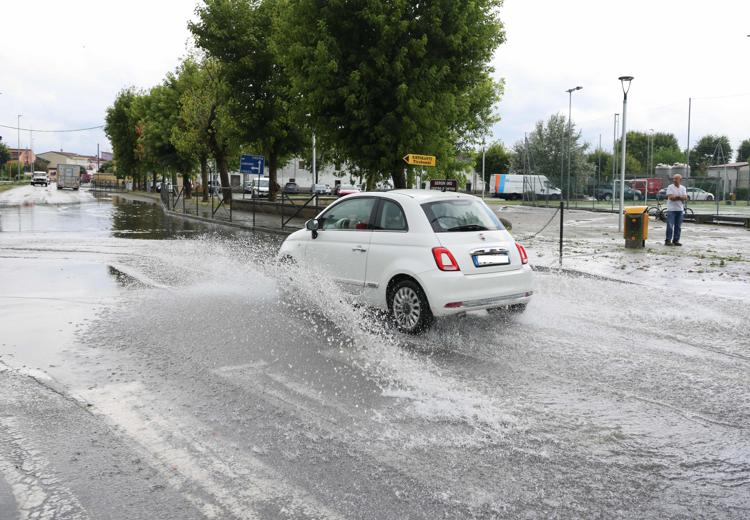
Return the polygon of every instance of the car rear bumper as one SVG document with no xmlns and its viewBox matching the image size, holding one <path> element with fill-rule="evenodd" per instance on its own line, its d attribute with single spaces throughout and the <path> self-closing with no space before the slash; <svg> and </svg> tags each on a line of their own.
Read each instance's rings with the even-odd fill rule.
<svg viewBox="0 0 750 520">
<path fill-rule="evenodd" d="M 470 311 L 494 308 L 527 303 L 533 294 L 533 275 L 529 264 L 519 269 L 497 273 L 477 274 L 467 276 L 460 272 L 445 272 L 436 270 L 421 274 L 421 283 L 429 302 L 433 315 L 442 316 L 464 313 Z"/>
</svg>

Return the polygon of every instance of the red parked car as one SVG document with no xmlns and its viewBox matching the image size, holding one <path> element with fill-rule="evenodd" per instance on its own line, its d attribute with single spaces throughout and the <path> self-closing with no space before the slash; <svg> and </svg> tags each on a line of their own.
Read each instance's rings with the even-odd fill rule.
<svg viewBox="0 0 750 520">
<path fill-rule="evenodd" d="M 355 186 L 351 185 L 340 185 L 336 187 L 335 194 L 339 197 L 343 197 L 352 194 L 361 192 L 361 190 Z"/>
</svg>

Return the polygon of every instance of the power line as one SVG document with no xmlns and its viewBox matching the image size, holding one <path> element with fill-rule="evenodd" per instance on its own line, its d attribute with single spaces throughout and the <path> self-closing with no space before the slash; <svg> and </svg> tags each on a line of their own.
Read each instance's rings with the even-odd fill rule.
<svg viewBox="0 0 750 520">
<path fill-rule="evenodd" d="M 76 129 L 54 130 L 44 130 L 29 128 L 20 128 L 16 126 L 12 126 L 8 125 L 0 124 L 0 128 L 4 128 L 21 131 L 30 131 L 36 133 L 67 133 L 88 131 L 92 130 L 101 129 L 106 125 L 100 125 L 91 127 Z"/>
</svg>

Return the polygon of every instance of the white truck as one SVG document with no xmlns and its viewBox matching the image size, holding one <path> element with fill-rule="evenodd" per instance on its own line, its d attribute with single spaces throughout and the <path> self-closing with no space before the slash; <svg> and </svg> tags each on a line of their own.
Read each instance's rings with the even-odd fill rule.
<svg viewBox="0 0 750 520">
<path fill-rule="evenodd" d="M 490 183 L 489 192 L 492 197 L 502 198 L 507 200 L 514 199 L 520 199 L 524 197 L 547 199 L 560 199 L 562 195 L 561 190 L 553 185 L 546 176 L 542 175 L 493 174 L 490 178 Z"/>
<path fill-rule="evenodd" d="M 57 189 L 69 188 L 75 190 L 79 190 L 80 186 L 80 166 L 67 164 L 58 164 L 57 171 Z"/>
<path fill-rule="evenodd" d="M 34 171 L 32 176 L 31 185 L 42 185 L 46 187 L 49 183 L 48 173 L 44 171 Z"/>
</svg>

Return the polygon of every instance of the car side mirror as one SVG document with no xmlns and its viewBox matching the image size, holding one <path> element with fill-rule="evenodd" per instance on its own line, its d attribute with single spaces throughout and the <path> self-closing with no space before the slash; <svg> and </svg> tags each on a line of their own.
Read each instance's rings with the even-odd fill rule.
<svg viewBox="0 0 750 520">
<path fill-rule="evenodd" d="M 312 232 L 312 239 L 316 239 L 318 235 L 319 224 L 320 224 L 318 219 L 311 219 L 307 221 L 305 225 L 306 229 Z"/>
</svg>

